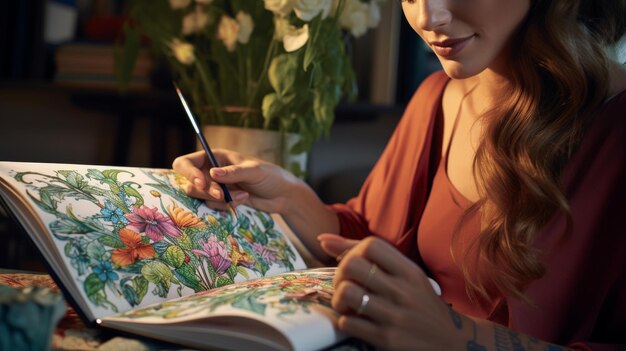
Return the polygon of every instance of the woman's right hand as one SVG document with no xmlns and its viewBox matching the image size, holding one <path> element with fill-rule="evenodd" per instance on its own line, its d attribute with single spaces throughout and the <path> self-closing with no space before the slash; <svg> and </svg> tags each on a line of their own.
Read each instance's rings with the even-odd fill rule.
<svg viewBox="0 0 626 351">
<path fill-rule="evenodd" d="M 301 180 L 279 166 L 232 151 L 223 149 L 214 149 L 213 153 L 221 167 L 211 168 L 207 157 L 204 151 L 200 151 L 181 156 L 175 159 L 173 163 L 173 169 L 190 181 L 183 189 L 188 195 L 205 200 L 210 207 L 220 209 L 226 209 L 223 192 L 217 182 L 225 184 L 229 189 L 235 206 L 241 204 L 246 204 L 263 211 L 279 213 L 283 213 L 290 202 L 288 196 L 294 187 L 303 185 Z"/>
</svg>

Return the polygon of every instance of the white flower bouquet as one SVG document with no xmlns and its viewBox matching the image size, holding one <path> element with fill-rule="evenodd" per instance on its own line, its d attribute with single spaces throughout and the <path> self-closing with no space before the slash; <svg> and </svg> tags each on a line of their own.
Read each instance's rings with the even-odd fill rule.
<svg viewBox="0 0 626 351">
<path fill-rule="evenodd" d="M 308 151 L 312 144 L 328 131 L 334 121 L 334 109 L 342 98 L 350 98 L 356 96 L 356 82 L 346 44 L 351 36 L 358 37 L 377 25 L 380 17 L 379 0 L 146 0 L 130 0 L 129 5 L 130 25 L 126 27 L 123 55 L 117 55 L 129 72 L 140 42 L 140 34 L 148 38 L 153 49 L 166 58 L 173 74 L 184 91 L 191 99 L 194 111 L 204 124 L 224 125 L 266 129 L 301 134 L 300 142 L 291 149 L 293 153 Z"/>
</svg>

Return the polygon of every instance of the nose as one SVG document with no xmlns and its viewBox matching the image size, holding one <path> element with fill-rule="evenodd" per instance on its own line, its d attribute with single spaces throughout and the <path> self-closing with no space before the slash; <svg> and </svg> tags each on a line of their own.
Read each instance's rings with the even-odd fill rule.
<svg viewBox="0 0 626 351">
<path fill-rule="evenodd" d="M 452 16 L 450 9 L 448 7 L 448 0 L 419 0 L 419 8 L 417 22 L 418 26 L 424 30 L 431 31 L 447 25 L 451 22 Z"/>
</svg>

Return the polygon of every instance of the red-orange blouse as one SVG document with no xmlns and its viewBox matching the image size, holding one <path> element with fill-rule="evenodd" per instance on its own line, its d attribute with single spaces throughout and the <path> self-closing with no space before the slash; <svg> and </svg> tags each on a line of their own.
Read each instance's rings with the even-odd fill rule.
<svg viewBox="0 0 626 351">
<path fill-rule="evenodd" d="M 479 305 L 468 300 L 461 273 L 450 254 L 450 241 L 452 229 L 468 201 L 450 184 L 441 161 L 441 96 L 449 78 L 442 72 L 436 72 L 424 81 L 413 97 L 381 157 L 366 180 L 358 196 L 343 204 L 329 206 L 339 215 L 342 235 L 358 239 L 371 235 L 384 238 L 417 263 L 442 286 L 442 297 L 460 312 L 494 321 L 543 340 L 580 349 L 607 350 L 626 350 L 626 230 L 624 226 L 626 213 L 626 91 L 612 98 L 601 107 L 585 134 L 583 141 L 563 171 L 562 178 L 566 195 L 570 203 L 573 222 L 569 231 L 565 231 L 567 224 L 564 215 L 556 214 L 538 234 L 535 246 L 542 252 L 541 259 L 547 273 L 541 278 L 531 283 L 525 291 L 533 305 L 513 299 L 502 298 L 489 304 Z M 479 225 L 477 216 L 463 224 L 458 243 L 469 243 L 478 233 Z"/>
</svg>

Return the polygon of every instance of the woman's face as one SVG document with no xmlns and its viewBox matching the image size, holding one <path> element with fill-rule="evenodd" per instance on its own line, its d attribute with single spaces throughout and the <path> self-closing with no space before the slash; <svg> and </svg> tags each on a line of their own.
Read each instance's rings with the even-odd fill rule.
<svg viewBox="0 0 626 351">
<path fill-rule="evenodd" d="M 506 67 L 506 48 L 515 32 L 526 16 L 529 11 L 531 0 L 403 0 L 402 5 L 405 16 L 412 27 L 433 50 L 438 57 L 446 73 L 452 78 L 461 79 L 475 75 L 488 68 L 498 71 Z"/>
</svg>

